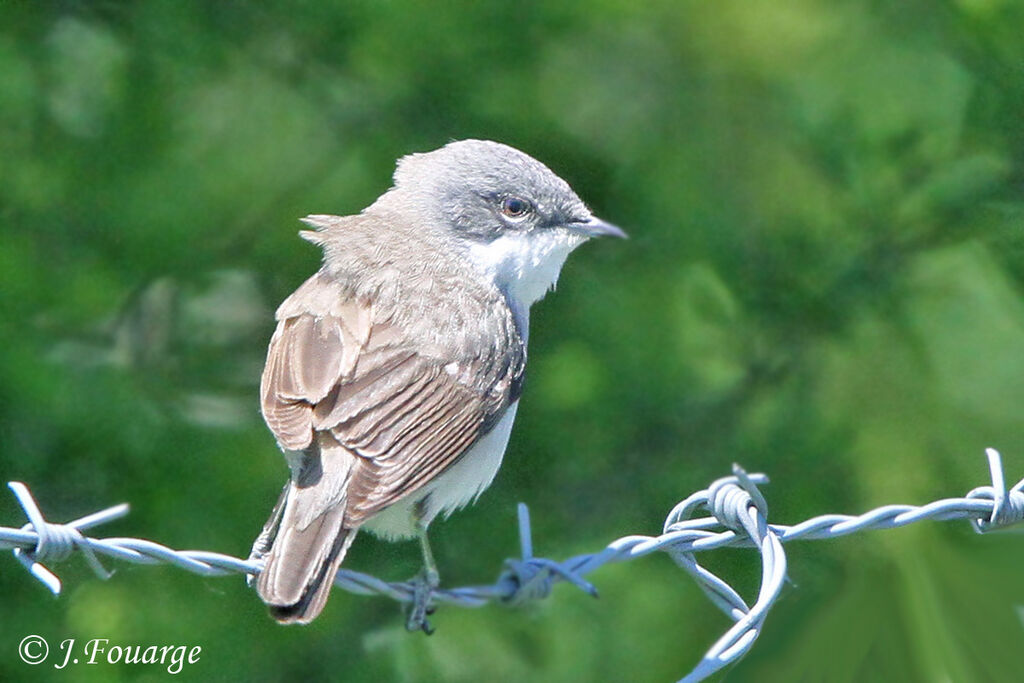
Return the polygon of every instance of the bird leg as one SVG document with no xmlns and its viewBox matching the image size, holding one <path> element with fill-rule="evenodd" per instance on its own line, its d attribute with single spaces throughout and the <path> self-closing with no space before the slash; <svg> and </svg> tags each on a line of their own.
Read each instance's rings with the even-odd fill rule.
<svg viewBox="0 0 1024 683">
<path fill-rule="evenodd" d="M 284 487 L 270 515 L 261 532 L 254 542 L 248 560 L 261 561 L 271 548 L 277 535 L 287 499 L 290 483 L 289 481 Z M 246 578 L 247 585 L 251 587 L 255 584 L 256 574 L 249 574 Z"/>
<path fill-rule="evenodd" d="M 424 567 L 411 581 L 413 588 L 413 599 L 408 610 L 406 624 L 406 629 L 411 632 L 421 630 L 428 635 L 432 634 L 434 630 L 427 617 L 435 612 L 436 607 L 432 602 L 432 595 L 439 585 L 439 575 L 427 535 L 427 525 L 420 518 L 414 521 L 423 556 Z"/>
</svg>

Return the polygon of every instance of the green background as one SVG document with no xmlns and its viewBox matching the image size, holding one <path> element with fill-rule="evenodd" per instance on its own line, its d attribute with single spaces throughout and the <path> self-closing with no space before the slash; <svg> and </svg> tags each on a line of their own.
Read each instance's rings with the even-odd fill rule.
<svg viewBox="0 0 1024 683">
<path fill-rule="evenodd" d="M 257 384 L 275 306 L 319 265 L 317 250 L 295 238 L 300 215 L 357 212 L 388 187 L 395 157 L 468 137 L 496 138 L 534 155 L 568 180 L 597 214 L 626 228 L 632 240 L 590 243 L 569 259 L 556 294 L 534 307 L 529 377 L 505 467 L 476 507 L 435 526 L 432 535 L 445 586 L 490 583 L 516 549 L 515 502 L 531 505 L 537 554 L 558 559 L 596 550 L 621 535 L 657 533 L 673 504 L 740 464 L 773 477 L 765 492 L 776 523 L 960 495 L 988 480 L 983 447 L 1002 448 L 1011 482 L 1024 473 L 1024 70 L 1024 6 L 1014 1 L 736 1 L 419 3 L 412 0 L 349 2 L 16 2 L 0 0 L 0 479 L 26 481 L 54 522 L 129 500 L 132 514 L 95 532 L 245 556 L 287 473 L 258 411 Z M 240 578 L 201 578 L 176 569 L 104 561 L 117 575 L 101 583 L 78 557 L 56 567 L 66 589 L 56 601 L 12 559 L 0 560 L 0 680 L 142 680 L 168 677 L 159 666 L 28 667 L 15 654 L 21 637 L 203 646 L 202 660 L 178 676 L 181 680 L 666 681 L 683 676 L 729 623 L 668 557 L 658 555 L 593 573 L 599 601 L 563 584 L 544 602 L 522 610 L 441 608 L 432 638 L 404 633 L 399 607 L 388 599 L 337 594 L 310 628 L 279 628 Z M 1015 534 L 980 536 L 958 521 L 789 546 L 791 580 L 751 655 L 724 675 L 729 681 L 1010 680 L 1020 676 L 1023 539 Z M 389 579 L 405 579 L 419 568 L 414 544 L 388 545 L 364 536 L 345 565 Z M 703 559 L 752 597 L 760 571 L 750 550 L 721 550 Z M 0 525 L 25 523 L 12 497 L 0 494 Z"/>
</svg>

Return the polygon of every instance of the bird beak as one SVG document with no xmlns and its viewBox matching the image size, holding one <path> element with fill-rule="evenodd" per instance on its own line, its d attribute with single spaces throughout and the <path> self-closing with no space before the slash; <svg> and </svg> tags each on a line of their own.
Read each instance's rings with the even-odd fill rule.
<svg viewBox="0 0 1024 683">
<path fill-rule="evenodd" d="M 625 239 L 629 236 L 620 228 L 612 224 L 592 216 L 588 220 L 570 223 L 565 227 L 589 237 L 611 236 Z"/>
</svg>

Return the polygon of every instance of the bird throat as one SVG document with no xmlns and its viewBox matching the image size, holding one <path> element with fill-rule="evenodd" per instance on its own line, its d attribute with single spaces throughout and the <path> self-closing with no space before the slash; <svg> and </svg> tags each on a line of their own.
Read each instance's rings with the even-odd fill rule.
<svg viewBox="0 0 1024 683">
<path fill-rule="evenodd" d="M 473 244 L 468 251 L 470 259 L 487 279 L 493 282 L 504 295 L 515 317 L 518 328 L 525 342 L 528 332 L 528 316 L 530 306 L 555 287 L 561 269 L 570 252 L 585 241 L 584 237 L 558 229 L 506 233 L 489 242 Z"/>
</svg>

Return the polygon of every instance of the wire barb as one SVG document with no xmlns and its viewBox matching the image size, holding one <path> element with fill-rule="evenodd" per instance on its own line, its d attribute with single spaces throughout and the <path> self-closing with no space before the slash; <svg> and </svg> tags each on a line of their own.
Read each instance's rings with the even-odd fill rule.
<svg viewBox="0 0 1024 683">
<path fill-rule="evenodd" d="M 1000 453 L 992 448 L 986 449 L 992 482 L 992 486 L 980 487 L 974 489 L 967 494 L 967 498 L 988 500 L 992 500 L 992 513 L 987 519 L 979 517 L 971 520 L 973 526 L 978 533 L 982 533 L 1013 524 L 1024 520 L 1024 478 L 1008 491 L 1006 488 Z"/>
<path fill-rule="evenodd" d="M 520 605 L 528 601 L 546 598 L 550 594 L 556 576 L 576 586 L 593 597 L 598 597 L 597 588 L 576 573 L 551 560 L 533 557 L 531 527 L 528 507 L 523 503 L 519 503 L 517 507 L 520 537 L 521 555 L 520 559 L 507 559 L 504 564 L 505 568 L 497 583 L 508 586 L 508 593 L 501 600 L 509 605 Z"/>
<path fill-rule="evenodd" d="M 787 565 L 783 542 L 834 538 L 869 529 L 892 529 L 925 520 L 968 519 L 979 533 L 1024 521 L 1024 480 L 1007 490 L 999 452 L 986 449 L 992 484 L 971 490 L 965 497 L 939 500 L 922 506 L 888 505 L 857 516 L 828 514 L 791 526 L 768 524 L 768 504 L 757 486 L 769 483 L 765 474 L 749 474 L 734 464 L 732 476 L 722 478 L 677 504 L 667 516 L 660 537 L 634 535 L 618 538 L 599 551 L 560 562 L 534 557 L 529 512 L 525 504 L 519 503 L 520 558 L 507 560 L 495 585 L 433 590 L 433 602 L 476 608 L 494 602 L 514 605 L 548 596 L 556 583 L 564 581 L 596 596 L 596 588 L 583 577 L 607 563 L 628 561 L 659 551 L 668 553 L 681 568 L 691 575 L 713 604 L 734 620 L 734 625 L 711 646 L 701 661 L 682 681 L 692 683 L 704 679 L 745 655 L 756 641 L 785 581 Z M 128 505 L 119 505 L 65 524 L 47 523 L 27 487 L 18 481 L 8 483 L 30 522 L 20 528 L 0 527 L 0 549 L 11 549 L 21 563 L 56 595 L 62 583 L 42 562 L 57 562 L 79 549 L 98 576 L 105 579 L 111 575 L 99 562 L 99 554 L 138 564 L 171 564 L 202 576 L 257 575 L 263 567 L 258 559 L 245 560 L 207 551 L 177 551 L 147 540 L 132 538 L 95 538 L 84 536 L 81 531 L 128 514 Z M 729 546 L 756 548 L 762 565 L 761 585 L 752 607 L 724 580 L 700 565 L 695 558 L 696 553 Z M 411 582 L 387 582 L 366 574 L 341 568 L 334 579 L 335 585 L 354 594 L 386 596 L 401 602 L 414 601 L 416 586 Z M 702 511 L 711 516 L 696 517 Z"/>
<path fill-rule="evenodd" d="M 21 482 L 8 482 L 9 486 L 29 520 L 19 531 L 34 532 L 36 537 L 34 547 L 14 547 L 13 554 L 23 566 L 55 595 L 59 595 L 62 585 L 58 577 L 41 563 L 47 560 L 58 562 L 69 557 L 76 548 L 82 551 L 95 574 L 102 579 L 107 580 L 113 574 L 103 567 L 90 545 L 90 540 L 82 535 L 81 530 L 128 515 L 129 509 L 128 504 L 121 504 L 65 524 L 55 524 L 47 522 L 27 486 Z"/>
</svg>

